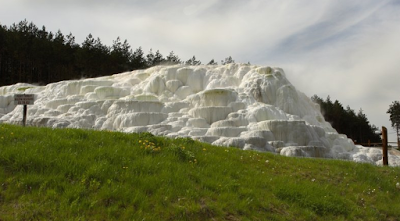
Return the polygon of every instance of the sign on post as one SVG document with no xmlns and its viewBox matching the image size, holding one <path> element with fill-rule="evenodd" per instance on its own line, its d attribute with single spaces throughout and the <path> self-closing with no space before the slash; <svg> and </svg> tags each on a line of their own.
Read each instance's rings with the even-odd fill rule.
<svg viewBox="0 0 400 221">
<path fill-rule="evenodd" d="M 23 108 L 23 120 L 22 122 L 24 127 L 26 125 L 27 111 L 27 105 L 33 105 L 34 103 L 34 94 L 15 94 L 14 97 L 14 104 L 17 105 L 24 105 Z"/>
<path fill-rule="evenodd" d="M 17 105 L 33 105 L 34 103 L 34 94 L 15 94 L 14 97 L 14 104 Z"/>
</svg>

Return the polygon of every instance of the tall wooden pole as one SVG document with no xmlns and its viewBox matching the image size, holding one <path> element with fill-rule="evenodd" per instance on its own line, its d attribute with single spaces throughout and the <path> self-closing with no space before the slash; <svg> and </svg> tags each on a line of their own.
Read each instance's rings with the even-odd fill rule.
<svg viewBox="0 0 400 221">
<path fill-rule="evenodd" d="M 386 127 L 382 127 L 382 144 L 383 160 L 382 158 L 383 162 L 383 165 L 388 165 L 388 144 L 387 135 L 387 131 Z"/>
</svg>

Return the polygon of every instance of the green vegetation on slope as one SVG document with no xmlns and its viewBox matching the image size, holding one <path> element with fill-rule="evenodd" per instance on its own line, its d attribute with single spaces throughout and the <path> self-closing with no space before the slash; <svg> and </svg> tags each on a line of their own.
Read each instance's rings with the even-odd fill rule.
<svg viewBox="0 0 400 221">
<path fill-rule="evenodd" d="M 334 160 L 290 158 L 272 154 L 217 147 L 197 142 L 187 138 L 175 139 L 154 136 L 147 133 L 137 134 L 71 129 L 25 128 L 9 125 L 0 125 L 0 220 L 208 220 L 212 219 L 219 220 L 400 220 L 400 189 L 396 189 L 396 183 L 400 181 L 400 168 L 378 167 L 372 165 Z"/>
</svg>

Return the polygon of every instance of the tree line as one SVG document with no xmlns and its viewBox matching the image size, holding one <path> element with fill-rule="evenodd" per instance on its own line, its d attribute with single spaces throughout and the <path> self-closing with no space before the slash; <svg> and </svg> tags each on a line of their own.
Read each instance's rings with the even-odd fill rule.
<svg viewBox="0 0 400 221">
<path fill-rule="evenodd" d="M 329 95 L 325 100 L 315 95 L 312 98 L 312 100 L 320 105 L 322 113 L 326 121 L 331 123 L 332 127 L 336 129 L 338 133 L 345 134 L 356 143 L 361 144 L 376 143 L 380 143 L 381 139 L 380 135 L 375 132 L 379 130 L 375 125 L 371 125 L 366 116 L 361 108 L 357 113 L 352 109 L 348 106 L 344 109 L 342 105 L 338 100 L 332 102 Z"/>
<path fill-rule="evenodd" d="M 110 47 L 103 44 L 100 39 L 89 34 L 81 45 L 77 44 L 74 37 L 71 33 L 64 35 L 59 29 L 55 34 L 47 30 L 45 26 L 39 28 L 31 22 L 24 20 L 16 24 L 13 24 L 9 27 L 0 25 L 0 86 L 14 84 L 19 82 L 45 84 L 64 80 L 96 77 L 128 71 L 146 68 L 161 64 L 176 64 L 199 65 L 203 63 L 194 56 L 185 61 L 180 59 L 172 50 L 165 58 L 158 50 L 154 51 L 151 49 L 146 55 L 141 46 L 134 50 L 126 40 L 123 41 L 118 37 Z M 221 61 L 221 64 L 235 63 L 235 61 L 230 56 Z M 214 65 L 219 64 L 213 59 L 206 64 Z"/>
</svg>

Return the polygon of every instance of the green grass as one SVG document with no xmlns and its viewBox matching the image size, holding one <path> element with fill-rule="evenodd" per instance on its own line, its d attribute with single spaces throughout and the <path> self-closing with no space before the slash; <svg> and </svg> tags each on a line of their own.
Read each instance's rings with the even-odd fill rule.
<svg viewBox="0 0 400 221">
<path fill-rule="evenodd" d="M 285 157 L 268 153 L 262 153 L 229 148 L 216 147 L 188 139 L 170 139 L 162 137 L 156 137 L 148 133 L 134 134 L 73 129 L 27 128 L 9 125 L 0 125 L 0 220 L 259 220 L 400 220 L 400 189 L 396 189 L 396 183 L 400 181 L 400 168 L 381 167 L 344 161 Z"/>
</svg>

